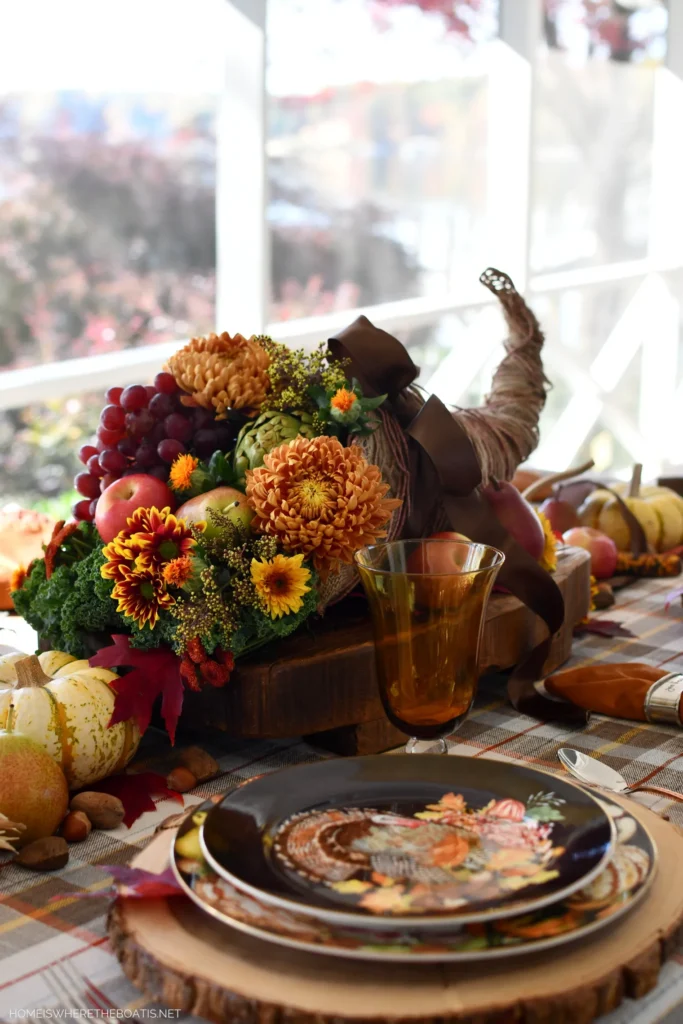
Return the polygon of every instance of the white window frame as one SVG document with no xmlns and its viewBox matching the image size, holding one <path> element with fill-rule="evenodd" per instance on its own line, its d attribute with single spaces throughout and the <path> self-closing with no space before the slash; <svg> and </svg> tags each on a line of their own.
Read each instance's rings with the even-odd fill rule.
<svg viewBox="0 0 683 1024">
<path fill-rule="evenodd" d="M 426 298 L 410 298 L 322 316 L 268 324 L 270 297 L 270 248 L 266 215 L 267 191 L 266 84 L 266 0 L 225 0 L 229 10 L 229 57 L 226 62 L 225 91 L 218 119 L 217 216 L 217 326 L 233 330 L 267 333 L 292 345 L 309 346 L 329 337 L 362 312 L 378 326 L 398 334 L 437 322 L 442 316 L 494 301 L 474 278 L 465 293 Z M 490 262 L 506 270 L 532 302 L 541 294 L 655 277 L 668 270 L 682 269 L 681 230 L 673 232 L 669 210 L 654 208 L 649 251 L 645 259 L 542 274 L 530 273 L 530 219 L 532 186 L 532 119 L 535 64 L 542 36 L 542 0 L 500 0 L 500 49 L 490 77 L 489 159 L 488 194 L 494 221 L 497 204 L 504 213 L 505 229 Z M 177 341 L 0 373 L 0 410 L 108 387 L 114 380 L 121 386 L 150 378 L 183 342 Z M 666 173 L 672 146 L 679 146 L 678 138 L 672 139 L 670 111 L 672 87 L 683 93 L 683 0 L 669 0 L 669 25 L 666 67 L 658 69 L 655 93 L 654 175 Z M 600 402 L 602 416 L 633 450 L 646 450 L 649 438 L 627 426 L 614 401 L 588 373 L 579 372 L 573 381 L 589 401 Z M 555 456 L 570 460 L 583 441 L 574 435 L 555 448 Z M 552 346 L 547 346 L 548 371 L 566 372 L 561 353 L 556 366 Z M 650 406 L 661 405 L 661 386 L 653 379 Z M 553 443 L 541 445 L 541 453 L 551 459 Z M 679 408 L 683 400 L 683 384 L 677 397 Z"/>
</svg>

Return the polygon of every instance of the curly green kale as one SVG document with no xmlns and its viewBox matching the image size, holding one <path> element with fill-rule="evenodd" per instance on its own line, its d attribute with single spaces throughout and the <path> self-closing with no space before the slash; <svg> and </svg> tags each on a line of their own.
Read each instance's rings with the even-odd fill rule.
<svg viewBox="0 0 683 1024">
<path fill-rule="evenodd" d="M 59 565 L 48 581 L 45 576 L 45 562 L 41 560 L 35 563 L 29 577 L 13 598 L 16 609 L 37 632 L 41 639 L 50 643 L 53 648 L 67 652 L 78 658 L 88 657 L 108 642 L 111 634 L 128 634 L 131 638 L 131 646 L 148 649 L 170 642 L 169 631 L 175 627 L 172 619 L 160 621 L 154 631 L 139 629 L 136 624 L 116 611 L 116 602 L 111 598 L 114 582 L 102 578 L 100 569 L 105 562 L 101 548 L 97 547 L 81 560 Z"/>
<path fill-rule="evenodd" d="M 82 560 L 58 566 L 48 581 L 45 576 L 45 561 L 36 562 L 21 590 L 14 595 L 15 608 L 37 632 L 42 640 L 48 641 L 53 648 L 65 651 L 79 658 L 89 656 L 101 644 L 101 635 L 109 635 L 113 632 L 130 632 L 127 623 L 116 611 L 116 605 L 111 596 L 112 582 L 102 579 L 100 572 L 103 561 L 101 548 L 95 548 Z"/>
</svg>

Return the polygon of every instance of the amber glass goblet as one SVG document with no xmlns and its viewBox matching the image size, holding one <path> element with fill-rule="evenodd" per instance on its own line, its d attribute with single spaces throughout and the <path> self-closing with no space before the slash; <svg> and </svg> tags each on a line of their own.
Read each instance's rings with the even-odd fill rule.
<svg viewBox="0 0 683 1024">
<path fill-rule="evenodd" d="M 489 595 L 505 555 L 487 545 L 444 539 L 422 539 L 380 543 L 361 550 L 354 556 L 370 606 L 375 643 L 377 675 L 382 702 L 389 721 L 411 737 L 405 750 L 416 753 L 422 740 L 436 741 L 440 752 L 447 752 L 446 738 L 464 722 L 476 694 L 480 645 Z"/>
</svg>

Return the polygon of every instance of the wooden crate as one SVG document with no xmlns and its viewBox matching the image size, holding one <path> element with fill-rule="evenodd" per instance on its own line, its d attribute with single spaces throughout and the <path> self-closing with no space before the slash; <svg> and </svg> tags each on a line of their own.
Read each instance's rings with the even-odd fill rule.
<svg viewBox="0 0 683 1024">
<path fill-rule="evenodd" d="M 194 728 L 216 728 L 233 735 L 258 738 L 306 735 L 340 753 L 351 754 L 377 752 L 400 744 L 405 738 L 385 717 L 376 686 L 374 652 L 371 628 L 363 598 L 350 598 L 328 611 L 324 618 L 286 640 L 262 649 L 239 663 L 227 687 L 186 694 L 182 722 Z M 546 634 L 545 625 L 512 595 L 494 594 L 490 601 L 482 644 L 481 673 L 494 668 L 504 670 L 515 666 Z M 564 595 L 566 609 L 565 624 L 555 639 L 544 670 L 546 674 L 560 666 L 570 655 L 573 627 L 588 613 L 590 598 L 590 558 L 586 550 L 563 549 L 555 578 Z"/>
</svg>

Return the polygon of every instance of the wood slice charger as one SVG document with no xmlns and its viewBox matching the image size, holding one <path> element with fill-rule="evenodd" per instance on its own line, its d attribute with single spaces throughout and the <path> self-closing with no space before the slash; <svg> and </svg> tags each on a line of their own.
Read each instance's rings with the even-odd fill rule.
<svg viewBox="0 0 683 1024">
<path fill-rule="evenodd" d="M 271 738 L 307 735 L 316 743 L 344 756 L 383 752 L 405 741 L 405 737 L 384 715 L 375 676 L 374 647 L 369 616 L 363 600 L 350 598 L 329 609 L 310 631 L 304 627 L 293 636 L 261 650 L 239 662 L 226 688 L 205 687 L 200 693 L 186 692 L 182 725 L 203 730 L 212 728 L 248 738 Z M 480 655 L 481 672 L 515 667 L 548 633 L 542 621 L 514 596 L 495 592 L 489 602 Z M 554 576 L 565 601 L 565 623 L 554 639 L 544 670 L 546 676 L 563 664 L 570 655 L 574 626 L 588 614 L 590 599 L 590 554 L 581 548 L 566 548 L 562 553 Z"/>
<path fill-rule="evenodd" d="M 671 825 L 637 803 L 612 796 L 649 830 L 659 848 L 659 865 L 651 890 L 631 913 L 598 933 L 554 950 L 482 963 L 401 966 L 336 959 L 327 955 L 305 954 L 263 942 L 222 926 L 181 895 L 155 901 L 117 898 L 109 915 L 109 935 L 126 976 L 150 998 L 214 1022 L 325 1024 L 366 1024 L 370 1021 L 421 1024 L 588 1024 L 618 1006 L 625 997 L 641 998 L 655 987 L 662 963 L 672 953 L 683 923 L 683 888 L 674 884 L 683 858 L 683 838 Z M 165 870 L 175 831 L 160 833 L 133 864 L 155 873 Z"/>
</svg>

